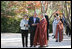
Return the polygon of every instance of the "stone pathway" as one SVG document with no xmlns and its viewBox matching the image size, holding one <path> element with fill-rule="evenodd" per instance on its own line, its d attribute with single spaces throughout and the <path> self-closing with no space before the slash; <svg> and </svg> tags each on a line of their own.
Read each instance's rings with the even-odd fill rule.
<svg viewBox="0 0 72 49">
<path fill-rule="evenodd" d="M 21 35 L 20 33 L 1 33 L 1 48 L 23 48 L 22 46 L 22 42 Z M 69 37 L 65 35 L 64 34 L 64 38 L 62 42 L 55 42 L 55 39 L 53 39 L 52 33 L 48 35 L 51 36 L 49 38 L 48 45 L 49 46 L 44 48 L 71 48 L 71 37 Z M 30 37 L 30 34 L 28 34 L 28 47 L 27 48 L 38 48 L 38 46 L 36 47 L 30 47 L 30 39 L 29 41 Z M 24 47 L 25 48 L 27 47 Z"/>
</svg>

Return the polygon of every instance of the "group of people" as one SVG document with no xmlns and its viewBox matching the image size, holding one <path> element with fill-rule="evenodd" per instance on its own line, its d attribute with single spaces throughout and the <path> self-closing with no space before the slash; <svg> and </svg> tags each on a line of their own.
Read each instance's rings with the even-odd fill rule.
<svg viewBox="0 0 72 49">
<path fill-rule="evenodd" d="M 24 47 L 26 42 L 26 47 L 29 47 L 27 46 L 28 42 L 28 30 L 30 33 L 30 47 L 34 46 L 34 47 L 38 45 L 40 45 L 40 47 L 44 47 L 48 46 L 49 35 L 48 31 L 49 27 L 49 23 L 48 16 L 46 15 L 40 14 L 42 15 L 38 16 L 37 15 L 36 11 L 35 11 L 33 16 L 30 17 L 28 21 L 27 18 L 28 20 L 28 15 L 24 15 L 24 16 L 20 23 L 21 30 L 22 40 L 23 47 Z M 60 43 L 63 39 L 63 23 L 62 16 L 58 16 L 60 15 L 57 13 L 54 15 L 53 28 L 53 35 L 56 40 L 57 43 L 59 41 Z M 24 38 L 25 38 L 25 39 L 24 40 Z M 25 43 L 24 44 L 24 42 L 25 42 Z"/>
<path fill-rule="evenodd" d="M 48 16 L 46 15 L 41 14 L 38 18 L 37 14 L 35 10 L 33 17 L 32 15 L 29 19 L 30 20 L 26 20 L 28 19 L 28 15 L 24 15 L 24 16 L 20 23 L 21 30 L 22 40 L 23 48 L 24 46 L 29 47 L 27 46 L 28 42 L 28 32 L 30 32 L 30 47 L 34 46 L 35 48 L 35 46 L 40 45 L 40 47 L 49 46 L 47 44 L 49 39 L 48 35 L 49 37 L 48 33 L 49 34 L 48 32 L 49 24 Z M 26 44 L 25 45 L 25 43 L 26 43 Z"/>
<path fill-rule="evenodd" d="M 56 40 L 56 42 L 61 42 L 63 39 L 63 34 L 65 33 L 64 29 L 65 31 L 64 26 L 64 20 L 65 20 L 63 16 L 64 15 L 59 15 L 57 12 L 54 16 L 54 20 L 52 25 L 53 27 L 53 35 Z"/>
</svg>

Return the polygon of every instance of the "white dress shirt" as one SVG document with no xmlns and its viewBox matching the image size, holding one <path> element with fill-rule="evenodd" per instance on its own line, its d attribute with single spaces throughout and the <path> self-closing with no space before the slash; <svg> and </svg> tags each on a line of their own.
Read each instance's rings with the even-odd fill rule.
<svg viewBox="0 0 72 49">
<path fill-rule="evenodd" d="M 33 17 L 34 23 L 36 22 L 36 17 Z"/>
</svg>

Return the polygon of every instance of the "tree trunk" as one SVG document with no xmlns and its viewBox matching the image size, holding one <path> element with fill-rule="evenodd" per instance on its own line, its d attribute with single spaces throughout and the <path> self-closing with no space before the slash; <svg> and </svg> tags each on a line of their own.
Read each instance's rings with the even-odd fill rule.
<svg viewBox="0 0 72 49">
<path fill-rule="evenodd" d="M 66 12 L 65 18 L 67 21 L 67 23 L 70 29 L 71 29 L 71 21 L 70 23 L 69 19 L 70 15 L 69 17 L 67 7 L 67 2 L 65 0 L 65 6 L 64 4 L 65 8 L 65 14 Z"/>
</svg>

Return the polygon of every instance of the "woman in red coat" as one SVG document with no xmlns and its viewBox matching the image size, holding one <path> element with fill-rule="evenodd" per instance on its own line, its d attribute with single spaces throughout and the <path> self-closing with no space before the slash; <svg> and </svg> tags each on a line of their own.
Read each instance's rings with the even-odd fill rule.
<svg viewBox="0 0 72 49">
<path fill-rule="evenodd" d="M 41 20 L 40 23 L 37 24 L 37 26 L 34 39 L 34 46 L 38 45 L 39 43 L 40 47 L 42 47 L 47 45 L 47 22 L 44 16 L 43 17 L 43 13 L 41 16 Z"/>
<path fill-rule="evenodd" d="M 57 25 L 56 30 L 56 36 L 55 34 L 56 42 L 60 41 L 58 42 L 61 42 L 63 39 L 63 22 L 61 18 Z"/>
</svg>

